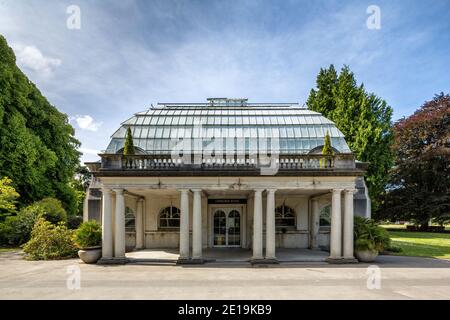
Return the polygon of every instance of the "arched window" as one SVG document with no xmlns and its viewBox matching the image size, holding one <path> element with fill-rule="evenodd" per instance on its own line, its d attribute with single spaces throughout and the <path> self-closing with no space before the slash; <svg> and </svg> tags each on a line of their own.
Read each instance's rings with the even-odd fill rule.
<svg viewBox="0 0 450 320">
<path fill-rule="evenodd" d="M 159 227 L 162 228 L 179 228 L 180 226 L 180 210 L 177 208 L 173 206 L 169 206 L 169 207 L 164 208 L 160 211 L 159 216 Z"/>
<path fill-rule="evenodd" d="M 275 210 L 275 219 L 276 227 L 295 227 L 295 216 L 296 218 L 295 210 L 283 204 L 284 205 L 278 206 Z"/>
<path fill-rule="evenodd" d="M 133 210 L 131 208 L 127 207 L 125 209 L 125 231 L 128 232 L 135 232 L 135 214 Z"/>
<path fill-rule="evenodd" d="M 322 227 L 330 227 L 331 225 L 331 205 L 327 205 L 323 207 L 320 212 L 320 219 L 319 226 Z"/>
</svg>

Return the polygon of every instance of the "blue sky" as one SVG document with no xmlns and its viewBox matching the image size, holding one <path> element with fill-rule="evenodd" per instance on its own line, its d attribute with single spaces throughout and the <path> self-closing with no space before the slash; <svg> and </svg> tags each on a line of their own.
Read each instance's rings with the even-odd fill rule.
<svg viewBox="0 0 450 320">
<path fill-rule="evenodd" d="M 267 1 L 261 0 L 133 1 L 129 0 L 101 1 L 0 0 L 0 32 L 16 52 L 18 65 L 58 109 L 68 114 L 76 130 L 76 136 L 82 143 L 83 161 L 97 160 L 96 152 L 106 148 L 110 136 L 119 126 L 122 121 L 158 102 L 204 102 L 207 97 L 246 97 L 251 102 L 294 102 L 305 103 L 320 68 L 333 64 L 338 68 L 348 63 L 359 83 L 363 82 L 368 90 L 385 99 L 394 109 L 394 120 L 411 114 L 424 102 L 440 92 L 450 92 L 450 0 L 416 1 Z M 66 12 L 69 5 L 78 5 L 81 13 L 81 29 L 67 29 L 66 22 L 69 16 Z M 369 5 L 378 5 L 381 15 L 381 29 L 367 29 L 366 21 L 369 15 L 366 11 Z"/>
</svg>

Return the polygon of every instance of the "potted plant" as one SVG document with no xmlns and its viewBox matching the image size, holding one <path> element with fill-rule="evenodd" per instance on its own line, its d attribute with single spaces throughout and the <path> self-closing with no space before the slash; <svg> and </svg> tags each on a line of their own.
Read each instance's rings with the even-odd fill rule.
<svg viewBox="0 0 450 320">
<path fill-rule="evenodd" d="M 362 262 L 371 262 L 375 260 L 379 253 L 383 251 L 385 248 L 390 246 L 390 238 L 388 232 L 383 228 L 377 225 L 373 220 L 360 217 L 355 217 L 354 224 L 354 232 L 355 254 L 357 259 Z"/>
<path fill-rule="evenodd" d="M 101 257 L 102 252 L 101 248 L 101 244 L 102 234 L 101 227 L 95 220 L 82 223 L 75 233 L 74 237 L 74 241 L 78 248 L 79 248 L 78 255 L 82 261 L 89 264 L 97 262 Z"/>
</svg>

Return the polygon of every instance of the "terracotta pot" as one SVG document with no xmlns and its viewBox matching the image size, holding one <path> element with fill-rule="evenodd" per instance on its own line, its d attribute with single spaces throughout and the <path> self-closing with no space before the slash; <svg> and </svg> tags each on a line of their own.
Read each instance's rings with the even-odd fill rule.
<svg viewBox="0 0 450 320">
<path fill-rule="evenodd" d="M 356 250 L 355 253 L 357 259 L 361 262 L 371 262 L 375 261 L 375 260 L 378 255 L 378 251 L 364 250 Z"/>
<path fill-rule="evenodd" d="M 93 247 L 83 248 L 78 251 L 78 255 L 81 260 L 85 263 L 89 264 L 93 264 L 95 263 L 101 258 L 102 252 L 101 246 L 97 246 Z"/>
</svg>

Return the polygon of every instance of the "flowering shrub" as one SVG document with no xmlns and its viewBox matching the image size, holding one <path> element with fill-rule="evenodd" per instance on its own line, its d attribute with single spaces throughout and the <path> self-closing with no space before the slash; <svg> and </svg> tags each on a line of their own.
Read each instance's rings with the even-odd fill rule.
<svg viewBox="0 0 450 320">
<path fill-rule="evenodd" d="M 73 236 L 73 231 L 69 230 L 62 221 L 55 225 L 47 221 L 43 218 L 39 218 L 36 223 L 31 233 L 31 239 L 24 246 L 24 251 L 27 255 L 27 258 L 31 260 L 42 260 L 61 259 L 75 257 L 77 252 L 77 249 L 72 240 Z"/>
</svg>

